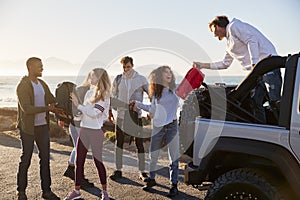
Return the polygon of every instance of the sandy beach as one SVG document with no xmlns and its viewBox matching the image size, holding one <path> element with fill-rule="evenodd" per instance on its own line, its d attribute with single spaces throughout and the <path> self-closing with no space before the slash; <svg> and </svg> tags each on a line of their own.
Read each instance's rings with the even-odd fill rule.
<svg viewBox="0 0 300 200">
<path fill-rule="evenodd" d="M 153 192 L 146 192 L 141 189 L 142 183 L 138 178 L 138 173 L 136 167 L 137 160 L 135 150 L 135 146 L 126 144 L 125 146 L 123 174 L 124 178 L 116 182 L 108 179 L 108 192 L 111 199 L 169 199 L 166 195 L 169 189 L 168 168 L 168 163 L 167 152 L 162 151 L 159 161 L 159 170 L 156 178 L 158 186 L 154 187 Z M 18 130 L 14 127 L 16 119 L 16 108 L 0 108 L 0 181 L 0 197 L 5 200 L 16 199 L 16 176 L 21 149 Z M 68 135 L 57 137 L 51 137 L 51 167 L 52 189 L 62 200 L 73 188 L 73 181 L 63 176 L 63 174 L 67 166 L 69 155 L 72 149 L 72 145 Z M 35 148 L 28 174 L 28 183 L 27 191 L 28 199 L 42 199 L 41 194 L 39 172 L 39 159 Z M 101 196 L 101 188 L 97 172 L 92 159 L 91 153 L 89 153 L 85 165 L 85 171 L 86 177 L 95 183 L 95 187 L 82 190 L 82 196 L 86 199 L 90 200 L 97 199 Z M 184 166 L 190 159 L 183 155 L 180 160 L 179 186 L 180 194 L 172 199 L 203 199 L 206 191 L 200 191 L 190 186 L 186 186 L 183 182 L 183 172 Z M 114 171 L 114 143 L 107 141 L 104 146 L 103 157 L 104 162 L 108 175 Z M 149 160 L 147 153 L 146 157 L 147 165 Z M 149 142 L 145 142 L 146 150 Z"/>
</svg>

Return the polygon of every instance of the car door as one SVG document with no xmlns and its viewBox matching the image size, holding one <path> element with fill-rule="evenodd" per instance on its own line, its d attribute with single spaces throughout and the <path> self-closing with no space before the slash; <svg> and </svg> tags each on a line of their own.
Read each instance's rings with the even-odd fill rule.
<svg viewBox="0 0 300 200">
<path fill-rule="evenodd" d="M 300 55 L 298 58 L 296 75 L 295 82 L 295 86 L 294 91 L 292 108 L 291 123 L 291 127 L 290 132 L 291 130 L 290 140 L 290 144 L 293 151 L 297 156 L 300 161 Z"/>
</svg>

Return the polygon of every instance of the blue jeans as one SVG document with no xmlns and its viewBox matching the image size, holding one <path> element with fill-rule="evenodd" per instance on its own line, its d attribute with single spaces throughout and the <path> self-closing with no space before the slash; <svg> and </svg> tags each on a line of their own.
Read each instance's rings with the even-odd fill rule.
<svg viewBox="0 0 300 200">
<path fill-rule="evenodd" d="M 150 178 L 155 180 L 157 162 L 158 160 L 159 154 L 162 147 L 162 143 L 164 138 L 166 139 L 168 149 L 168 153 L 170 164 L 169 168 L 170 176 L 170 180 L 171 184 L 177 184 L 178 182 L 178 170 L 179 148 L 179 140 L 178 127 L 177 120 L 174 120 L 174 121 L 162 127 L 153 127 L 152 132 L 149 154 L 150 160 Z"/>
<path fill-rule="evenodd" d="M 73 126 L 75 125 L 70 124 L 69 127 L 69 132 L 70 132 L 73 143 L 73 147 L 72 151 L 70 155 L 69 162 L 69 164 L 71 164 L 75 165 L 76 150 L 76 146 L 79 132 L 79 130 L 81 128 L 77 127 Z"/>
<path fill-rule="evenodd" d="M 263 106 L 264 95 L 268 94 L 270 101 L 276 102 L 277 101 L 281 99 L 281 91 L 282 83 L 281 72 L 279 68 L 268 73 L 263 75 L 262 79 L 255 89 L 255 93 L 253 97 L 254 105 L 254 114 L 262 123 L 266 123 L 266 119 L 265 112 Z"/>
<path fill-rule="evenodd" d="M 38 155 L 40 159 L 40 174 L 42 191 L 47 192 L 51 191 L 50 187 L 51 183 L 50 170 L 50 148 L 49 129 L 48 125 L 44 125 L 40 126 L 36 126 L 34 129 L 34 135 L 30 135 L 20 130 L 21 141 L 22 149 L 22 154 L 20 158 L 19 167 L 17 175 L 17 190 L 20 192 L 25 192 L 28 183 L 28 179 L 27 175 L 28 173 L 28 169 L 30 165 L 33 151 L 34 147 L 34 141 L 35 141 L 39 151 Z"/>
</svg>

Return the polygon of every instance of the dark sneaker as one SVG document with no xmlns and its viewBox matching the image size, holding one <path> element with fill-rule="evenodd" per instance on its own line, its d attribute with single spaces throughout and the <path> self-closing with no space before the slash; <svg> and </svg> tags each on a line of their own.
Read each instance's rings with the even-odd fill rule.
<svg viewBox="0 0 300 200">
<path fill-rule="evenodd" d="M 70 196 L 68 196 L 63 200 L 72 200 L 81 199 L 82 197 L 81 198 L 81 193 L 80 192 L 76 192 L 74 189 L 69 195 Z"/>
<path fill-rule="evenodd" d="M 110 174 L 110 179 L 114 180 L 118 180 L 118 179 L 122 178 L 122 171 L 116 170 L 116 172 L 115 170 L 111 176 Z"/>
<path fill-rule="evenodd" d="M 27 197 L 25 192 L 17 192 L 17 194 L 18 200 L 27 200 Z"/>
<path fill-rule="evenodd" d="M 149 177 L 148 181 L 144 187 L 143 185 L 142 189 L 145 191 L 149 191 L 152 187 L 157 185 L 156 181 L 154 180 L 156 179 L 150 179 Z"/>
<path fill-rule="evenodd" d="M 55 194 L 51 191 L 49 192 L 43 192 L 42 197 L 43 198 L 47 200 L 60 200 L 60 198 Z"/>
<path fill-rule="evenodd" d="M 68 165 L 68 167 L 64 173 L 63 176 L 65 176 L 73 180 L 75 180 L 75 166 L 72 166 Z"/>
<path fill-rule="evenodd" d="M 147 173 L 143 172 L 139 174 L 139 179 L 143 181 L 144 182 L 148 182 L 149 181 L 149 177 L 148 177 Z"/>
<path fill-rule="evenodd" d="M 179 194 L 177 193 L 179 192 L 177 186 L 177 184 L 172 184 L 171 188 L 168 194 L 166 195 L 169 197 L 173 197 Z"/>
<path fill-rule="evenodd" d="M 92 182 L 85 178 L 84 177 L 81 183 L 81 187 L 84 188 L 90 188 L 94 187 L 94 186 L 93 182 Z"/>
</svg>

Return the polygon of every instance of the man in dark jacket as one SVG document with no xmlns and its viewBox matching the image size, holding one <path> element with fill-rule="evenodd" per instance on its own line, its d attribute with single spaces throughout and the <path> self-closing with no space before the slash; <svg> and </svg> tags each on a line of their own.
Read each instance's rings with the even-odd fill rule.
<svg viewBox="0 0 300 200">
<path fill-rule="evenodd" d="M 28 71 L 28 76 L 24 76 L 19 83 L 17 87 L 18 106 L 17 127 L 19 128 L 22 147 L 22 153 L 20 160 L 17 176 L 17 195 L 19 200 L 26 200 L 27 198 L 25 191 L 27 186 L 27 175 L 31 160 L 34 147 L 34 140 L 36 143 L 39 151 L 41 184 L 42 190 L 42 197 L 45 199 L 56 200 L 61 199 L 52 192 L 50 187 L 51 183 L 50 170 L 50 150 L 49 127 L 49 111 L 54 112 L 60 112 L 55 106 L 55 98 L 50 91 L 49 88 L 45 82 L 38 78 L 42 76 L 43 67 L 41 59 L 34 57 L 28 59 L 26 63 Z"/>
</svg>

